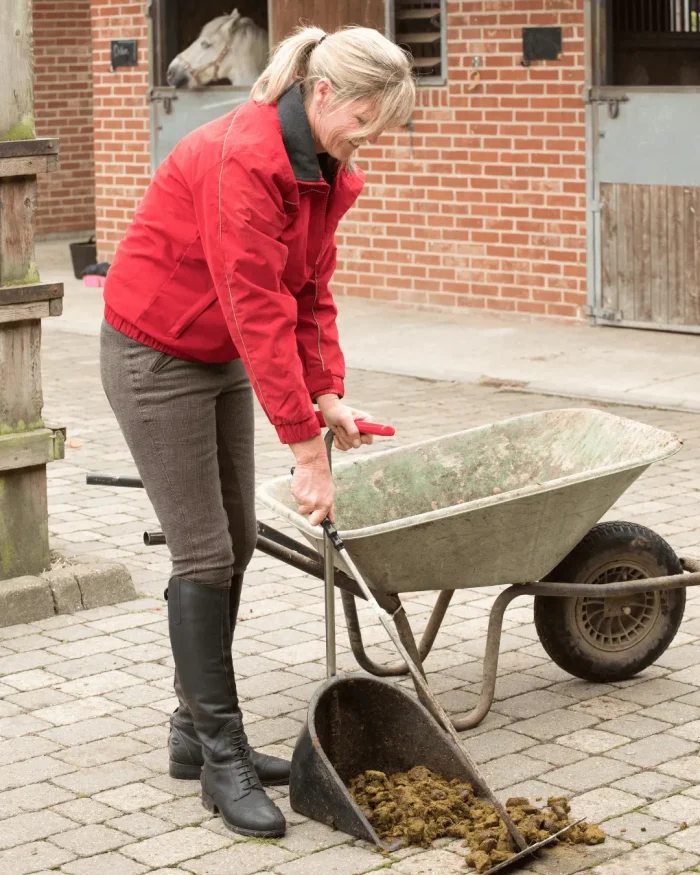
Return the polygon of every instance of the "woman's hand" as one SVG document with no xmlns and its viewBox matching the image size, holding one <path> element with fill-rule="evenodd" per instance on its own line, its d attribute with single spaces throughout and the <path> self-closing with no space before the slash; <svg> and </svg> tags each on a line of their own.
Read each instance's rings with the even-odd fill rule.
<svg viewBox="0 0 700 875">
<path fill-rule="evenodd" d="M 327 517 L 334 521 L 334 501 L 335 491 L 323 438 L 320 435 L 309 440 L 291 444 L 290 447 L 295 456 L 296 462 L 291 489 L 292 494 L 298 505 L 298 514 L 309 517 L 310 525 L 318 525 Z"/>
<path fill-rule="evenodd" d="M 374 441 L 372 435 L 360 434 L 355 423 L 356 419 L 371 421 L 371 417 L 367 414 L 346 405 L 334 394 L 320 395 L 316 400 L 319 408 L 323 415 L 327 425 L 334 433 L 334 446 L 338 449 L 345 451 L 355 448 L 359 448 L 362 444 L 370 444 Z"/>
</svg>

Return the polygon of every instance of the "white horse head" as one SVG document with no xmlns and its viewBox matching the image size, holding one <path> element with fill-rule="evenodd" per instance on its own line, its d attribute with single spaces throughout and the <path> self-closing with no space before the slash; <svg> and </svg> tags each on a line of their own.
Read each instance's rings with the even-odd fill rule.
<svg viewBox="0 0 700 875">
<path fill-rule="evenodd" d="M 258 26 L 250 18 L 242 17 L 236 8 L 231 14 L 215 18 L 204 26 L 198 38 L 186 49 L 175 57 L 168 67 L 167 76 L 168 83 L 178 88 L 189 88 L 206 85 L 217 80 L 227 79 L 235 86 L 247 86 L 253 84 L 265 67 L 268 53 L 268 36 L 266 31 Z"/>
</svg>

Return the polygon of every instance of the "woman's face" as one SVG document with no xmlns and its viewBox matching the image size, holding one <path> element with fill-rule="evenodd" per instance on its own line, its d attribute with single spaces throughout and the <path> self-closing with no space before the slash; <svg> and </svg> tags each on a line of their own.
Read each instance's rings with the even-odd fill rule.
<svg viewBox="0 0 700 875">
<path fill-rule="evenodd" d="M 373 119 L 375 109 L 369 101 L 354 101 L 331 105 L 329 101 L 330 93 L 330 86 L 322 80 L 316 84 L 313 97 L 309 104 L 308 113 L 318 152 L 325 151 L 341 163 L 348 163 L 359 146 L 366 142 L 377 143 L 380 133 L 368 138 L 357 136 L 358 131 Z"/>
</svg>

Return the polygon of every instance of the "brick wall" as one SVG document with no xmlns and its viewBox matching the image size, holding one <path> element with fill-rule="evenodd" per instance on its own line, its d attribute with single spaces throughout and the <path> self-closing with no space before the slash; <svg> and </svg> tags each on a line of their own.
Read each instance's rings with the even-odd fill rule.
<svg viewBox="0 0 700 875">
<path fill-rule="evenodd" d="M 37 234 L 47 234 L 75 231 L 80 232 L 93 229 L 95 222 L 94 199 L 94 174 L 91 28 L 90 23 L 90 0 L 34 0 L 33 17 L 35 56 L 35 123 L 37 136 L 58 136 L 60 140 L 60 168 L 56 171 L 38 176 Z"/>
<path fill-rule="evenodd" d="M 583 39 L 583 0 L 449 0 L 448 5 L 448 86 L 421 88 L 415 120 L 414 151 L 410 158 L 407 135 L 396 136 L 380 147 L 362 149 L 360 161 L 368 171 L 366 192 L 341 228 L 339 266 L 334 285 L 335 292 L 422 305 L 461 306 L 566 317 L 579 317 L 586 300 L 585 225 L 585 146 L 584 109 L 581 98 L 584 76 Z M 527 68 L 521 66 L 522 26 L 555 25 L 563 27 L 563 57 L 557 62 L 538 62 Z M 468 77 L 474 56 L 482 58 L 482 85 L 468 92 Z"/>
<path fill-rule="evenodd" d="M 148 22 L 145 9 L 145 0 L 91 0 L 92 26 L 95 129 L 94 134 L 96 199 L 95 204 L 99 260 L 111 261 L 116 248 L 150 179 L 149 122 L 149 109 L 146 97 L 148 89 Z M 110 43 L 111 39 L 138 39 L 138 67 L 120 68 L 112 73 L 110 61 Z"/>
<path fill-rule="evenodd" d="M 428 306 L 466 307 L 576 318 L 586 302 L 584 108 L 580 97 L 584 79 L 583 0 L 448 0 L 448 86 L 420 87 L 411 157 L 407 134 L 384 138 L 380 146 L 361 149 L 360 163 L 368 172 L 366 192 L 341 226 L 339 264 L 334 283 L 336 293 Z M 109 261 L 149 179 L 146 37 L 147 25 L 141 1 L 92 0 L 95 97 L 95 148 L 99 255 Z M 558 61 L 521 66 L 522 26 L 555 25 L 563 27 L 563 57 Z M 139 38 L 141 65 L 135 71 L 109 72 L 109 39 L 119 36 Z M 474 56 L 482 58 L 481 85 L 469 92 L 469 75 Z"/>
</svg>

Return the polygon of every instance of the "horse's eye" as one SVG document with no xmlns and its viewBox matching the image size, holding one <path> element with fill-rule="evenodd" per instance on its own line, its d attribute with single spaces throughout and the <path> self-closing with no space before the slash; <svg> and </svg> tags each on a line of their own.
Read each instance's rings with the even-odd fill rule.
<svg viewBox="0 0 700 875">
<path fill-rule="evenodd" d="M 205 40 L 202 40 L 200 44 L 202 48 L 207 49 L 211 48 L 212 44 Z"/>
</svg>

